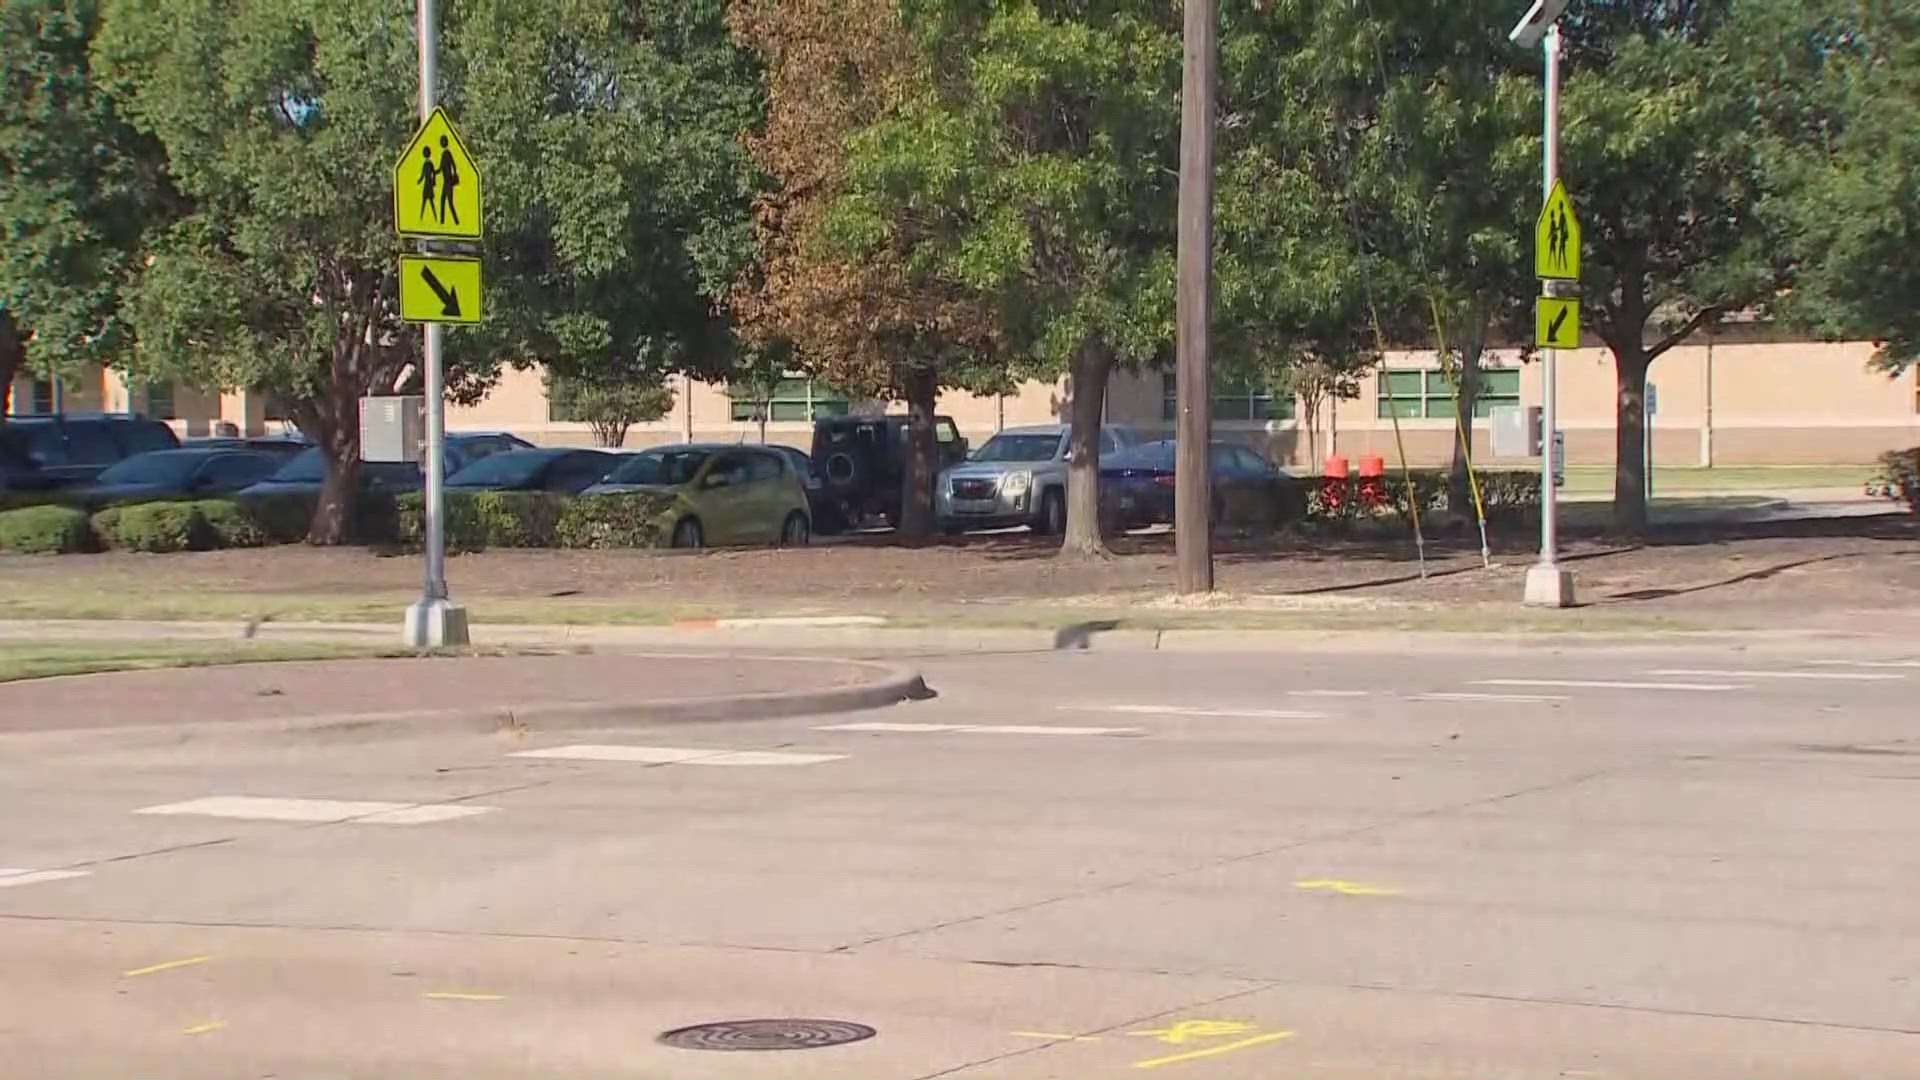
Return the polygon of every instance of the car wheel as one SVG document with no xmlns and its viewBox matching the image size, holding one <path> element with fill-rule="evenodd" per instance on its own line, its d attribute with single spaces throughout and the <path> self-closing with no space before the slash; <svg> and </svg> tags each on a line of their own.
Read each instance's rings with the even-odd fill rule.
<svg viewBox="0 0 1920 1080">
<path fill-rule="evenodd" d="M 780 541 L 781 546 L 788 547 L 806 546 L 810 541 L 811 529 L 806 515 L 798 511 L 790 513 L 783 524 Z"/>
<path fill-rule="evenodd" d="M 1045 492 L 1042 497 L 1039 517 L 1034 526 L 1034 530 L 1042 535 L 1054 536 L 1065 534 L 1067 513 L 1064 494 L 1060 489 L 1054 488 Z"/>
<path fill-rule="evenodd" d="M 690 549 L 698 549 L 704 547 L 704 534 L 702 525 L 697 518 L 687 517 L 677 523 L 672 531 L 671 546 L 675 548 Z"/>
</svg>

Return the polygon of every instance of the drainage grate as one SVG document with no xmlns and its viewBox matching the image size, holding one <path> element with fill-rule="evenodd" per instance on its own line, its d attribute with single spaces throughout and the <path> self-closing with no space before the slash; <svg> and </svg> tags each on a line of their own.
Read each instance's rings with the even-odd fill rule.
<svg viewBox="0 0 1920 1080">
<path fill-rule="evenodd" d="M 865 1040 L 877 1034 L 874 1028 L 856 1023 L 832 1020 L 782 1018 L 727 1021 L 689 1026 L 665 1032 L 657 1038 L 660 1043 L 676 1048 L 719 1051 L 762 1051 L 822 1048 Z"/>
</svg>

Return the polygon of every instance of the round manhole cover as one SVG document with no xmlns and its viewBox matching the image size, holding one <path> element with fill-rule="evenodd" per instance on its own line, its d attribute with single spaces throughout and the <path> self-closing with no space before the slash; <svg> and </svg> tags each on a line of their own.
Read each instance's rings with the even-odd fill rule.
<svg viewBox="0 0 1920 1080">
<path fill-rule="evenodd" d="M 660 1043 L 676 1048 L 719 1051 L 762 1051 L 822 1048 L 865 1040 L 877 1034 L 873 1027 L 845 1021 L 810 1019 L 751 1019 L 700 1024 L 668 1031 L 657 1037 Z"/>
</svg>

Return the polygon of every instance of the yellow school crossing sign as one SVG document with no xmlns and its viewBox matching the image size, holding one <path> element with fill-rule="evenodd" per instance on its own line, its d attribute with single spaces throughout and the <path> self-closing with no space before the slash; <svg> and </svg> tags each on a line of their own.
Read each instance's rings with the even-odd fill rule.
<svg viewBox="0 0 1920 1080">
<path fill-rule="evenodd" d="M 1536 277 L 1546 280 L 1579 281 L 1581 274 L 1581 228 L 1570 197 L 1563 183 L 1556 180 L 1537 220 L 1536 229 Z"/>
<path fill-rule="evenodd" d="M 1542 297 L 1537 300 L 1536 321 L 1536 342 L 1540 347 L 1555 349 L 1578 349 L 1580 336 L 1580 301 L 1572 298 Z"/>
<path fill-rule="evenodd" d="M 403 256 L 400 261 L 400 294 L 402 319 L 407 322 L 430 323 L 473 324 L 482 321 L 482 282 L 481 263 L 479 259 L 429 256 Z"/>
<path fill-rule="evenodd" d="M 399 235 L 418 238 L 476 240 L 482 238 L 482 181 L 478 170 L 444 110 L 436 107 L 403 152 L 394 169 L 394 218 Z"/>
</svg>

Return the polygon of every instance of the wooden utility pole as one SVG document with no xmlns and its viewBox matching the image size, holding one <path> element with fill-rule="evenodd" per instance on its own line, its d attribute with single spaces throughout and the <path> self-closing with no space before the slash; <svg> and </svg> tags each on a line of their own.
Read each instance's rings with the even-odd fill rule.
<svg viewBox="0 0 1920 1080">
<path fill-rule="evenodd" d="M 1211 491 L 1209 465 L 1211 434 L 1210 340 L 1212 301 L 1214 147 L 1217 47 L 1217 0 L 1185 0 L 1182 112 L 1178 220 L 1177 364 L 1177 441 L 1175 519 L 1178 594 L 1210 593 L 1214 587 L 1210 529 Z"/>
</svg>

